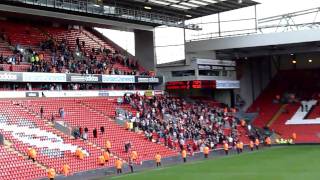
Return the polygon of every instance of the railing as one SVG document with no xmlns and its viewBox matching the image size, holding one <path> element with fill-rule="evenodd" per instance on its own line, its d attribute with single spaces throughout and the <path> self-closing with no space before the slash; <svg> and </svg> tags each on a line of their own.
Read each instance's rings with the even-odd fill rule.
<svg viewBox="0 0 320 180">
<path fill-rule="evenodd" d="M 130 20 L 150 23 L 158 25 L 163 25 L 175 27 L 183 27 L 183 19 L 171 16 L 169 16 L 157 13 L 149 12 L 141 10 L 130 9 L 116 6 L 117 5 L 100 5 L 90 2 L 87 0 L 2 0 L 1 3 L 8 2 L 13 3 L 17 2 L 35 6 L 39 6 L 67 10 L 77 12 L 90 14 L 101 15 L 108 17 L 113 17 L 119 19 L 126 20 Z"/>
</svg>

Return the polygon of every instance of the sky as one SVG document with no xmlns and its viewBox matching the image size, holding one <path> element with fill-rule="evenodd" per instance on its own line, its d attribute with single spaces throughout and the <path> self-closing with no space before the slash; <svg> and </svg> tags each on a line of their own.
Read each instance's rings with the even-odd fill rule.
<svg viewBox="0 0 320 180">
<path fill-rule="evenodd" d="M 155 28 L 155 40 L 157 63 L 160 64 L 184 59 L 183 32 L 181 29 L 169 28 Z M 314 8 L 320 7 L 320 0 L 255 0 L 261 4 L 257 5 L 257 18 L 259 19 L 292 12 Z M 99 29 L 99 31 L 112 40 L 134 55 L 134 32 L 120 32 L 115 30 Z M 249 7 L 223 13 L 220 16 L 221 20 L 232 20 L 246 18 L 254 18 L 254 7 Z M 218 31 L 217 24 L 215 23 L 210 23 L 206 24 L 198 24 L 204 29 L 201 31 L 186 31 L 186 39 L 204 38 L 209 36 L 204 34 L 212 33 Z M 253 28 L 255 24 L 254 20 L 248 20 L 246 21 L 220 24 L 223 31 L 229 31 L 247 28 Z M 217 14 L 205 17 L 196 19 L 189 21 L 196 24 L 199 23 L 215 22 L 217 19 Z M 296 23 L 310 21 L 314 20 L 315 14 L 298 18 Z M 320 12 L 316 20 L 320 22 Z"/>
</svg>

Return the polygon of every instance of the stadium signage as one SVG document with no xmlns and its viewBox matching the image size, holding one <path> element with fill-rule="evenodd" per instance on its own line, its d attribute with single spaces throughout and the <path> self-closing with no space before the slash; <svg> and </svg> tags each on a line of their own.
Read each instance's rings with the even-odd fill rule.
<svg viewBox="0 0 320 180">
<path fill-rule="evenodd" d="M 22 73 L 22 76 L 23 82 L 66 82 L 66 74 L 60 73 L 38 73 L 29 72 L 25 73 Z"/>
<path fill-rule="evenodd" d="M 39 97 L 39 92 L 26 92 L 26 97 Z"/>
<path fill-rule="evenodd" d="M 219 89 L 236 89 L 240 88 L 240 81 L 232 80 L 217 80 L 216 83 L 216 88 Z"/>
<path fill-rule="evenodd" d="M 95 83 L 102 82 L 98 79 L 100 79 L 99 77 L 101 76 L 97 75 L 76 75 L 68 74 L 67 77 L 67 81 L 70 82 L 88 82 Z"/>
<path fill-rule="evenodd" d="M 140 76 L 136 77 L 136 82 L 139 83 L 160 83 L 161 82 L 159 77 L 140 77 L 142 76 L 138 77 Z"/>
<path fill-rule="evenodd" d="M 55 73 L 49 73 L 27 72 L 0 72 L 0 82 L 56 82 L 70 82 L 77 83 L 75 82 L 82 83 L 161 83 L 163 78 L 161 77 L 140 76 L 126 75 L 102 75 L 98 74 L 88 75 L 75 74 Z"/>
<path fill-rule="evenodd" d="M 193 81 L 179 81 L 167 82 L 166 85 L 166 89 L 169 90 L 175 90 L 196 89 L 235 89 L 240 88 L 240 83 L 239 81 L 217 80 L 195 80 Z"/>
<path fill-rule="evenodd" d="M 1 72 L 0 75 L 0 81 L 11 81 L 15 82 L 16 81 L 20 81 L 22 80 L 21 75 L 20 75 L 17 73 L 13 73 Z"/>
<path fill-rule="evenodd" d="M 196 58 L 196 61 L 198 65 L 208 65 L 223 66 L 234 66 L 232 67 L 236 66 L 236 62 L 235 61 L 227 60 L 218 60 L 208 59 L 204 59 Z"/>
<path fill-rule="evenodd" d="M 135 77 L 131 75 L 102 75 L 102 82 L 105 83 L 135 83 Z"/>
<path fill-rule="evenodd" d="M 124 91 L 118 90 L 120 91 L 110 90 L 111 91 L 105 90 L 100 91 L 96 90 L 92 90 L 74 91 L 70 90 L 72 91 L 1 91 L 0 96 L 0 98 L 16 98 L 37 97 L 104 97 L 106 96 L 111 97 L 115 97 L 124 96 L 125 94 L 129 95 L 130 94 L 134 94 L 138 93 L 140 95 L 144 95 L 146 92 L 146 90 L 140 90 L 134 91 L 136 90 L 128 91 Z M 152 95 L 161 94 L 165 93 L 164 92 L 160 90 L 156 90 L 158 91 L 152 91 Z M 151 94 L 151 91 L 147 92 Z"/>
</svg>

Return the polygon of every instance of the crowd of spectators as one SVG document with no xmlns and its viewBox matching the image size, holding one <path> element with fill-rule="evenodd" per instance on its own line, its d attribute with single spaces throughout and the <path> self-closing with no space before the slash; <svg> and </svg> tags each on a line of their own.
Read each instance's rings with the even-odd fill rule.
<svg viewBox="0 0 320 180">
<path fill-rule="evenodd" d="M 138 130 L 142 130 L 147 138 L 151 140 L 159 141 L 163 139 L 165 145 L 172 149 L 179 148 L 186 148 L 190 151 L 202 150 L 206 146 L 207 146 L 213 149 L 224 142 L 227 142 L 233 145 L 239 140 L 237 125 L 238 121 L 234 115 L 236 109 L 224 107 L 215 107 L 211 106 L 206 103 L 188 103 L 182 99 L 169 97 L 165 95 L 161 96 L 156 96 L 151 98 L 134 94 L 129 96 L 125 95 L 123 98 L 123 103 L 131 104 L 132 107 L 137 110 L 136 116 L 134 116 L 129 112 L 124 115 L 132 124 L 132 129 Z M 231 129 L 226 133 L 225 129 Z"/>
<path fill-rule="evenodd" d="M 57 43 L 51 39 L 41 42 L 40 46 L 43 52 L 47 50 L 50 52 L 50 60 L 44 60 L 44 54 L 33 51 L 30 57 L 30 61 L 32 66 L 29 71 L 36 72 L 53 72 L 68 73 L 91 74 L 100 74 L 123 75 L 136 75 L 138 72 L 138 65 L 136 60 L 130 59 L 126 56 L 117 51 L 113 52 L 105 47 L 96 49 L 98 48 L 87 49 L 84 41 L 80 41 L 78 37 L 76 40 L 76 45 L 73 50 L 65 38 L 61 40 L 61 41 Z M 113 66 L 116 64 L 120 64 L 133 70 L 131 71 L 125 71 L 121 70 Z"/>
<path fill-rule="evenodd" d="M 49 38 L 41 42 L 38 47 L 23 47 L 18 44 L 12 45 L 15 49 L 11 56 L 5 57 L 1 54 L 0 57 L 0 64 L 9 64 L 18 65 L 22 62 L 29 62 L 31 65 L 29 71 L 32 72 L 70 73 L 89 74 L 99 74 L 122 75 L 148 75 L 148 72 L 139 72 L 139 66 L 137 60 L 131 58 L 118 51 L 113 51 L 105 47 L 95 48 L 89 48 L 85 46 L 86 42 L 76 38 L 76 44 L 69 43 L 66 37 L 60 41 Z M 0 38 L 4 41 L 9 41 L 4 30 L 0 31 Z M 123 66 L 128 68 L 119 68 L 119 65 Z"/>
</svg>

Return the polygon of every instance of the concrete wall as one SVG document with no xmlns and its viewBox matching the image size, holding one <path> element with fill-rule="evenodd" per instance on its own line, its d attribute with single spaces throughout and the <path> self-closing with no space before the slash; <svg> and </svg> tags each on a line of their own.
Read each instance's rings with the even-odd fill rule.
<svg viewBox="0 0 320 180">
<path fill-rule="evenodd" d="M 214 95 L 214 99 L 220 102 L 228 105 L 231 106 L 232 102 L 231 104 L 231 90 L 215 90 Z"/>
<path fill-rule="evenodd" d="M 192 60 L 192 59 L 196 58 L 207 59 L 217 59 L 216 56 L 216 52 L 214 51 L 200 51 L 198 52 L 192 52 L 188 53 L 187 51 L 186 56 L 186 64 L 190 64 Z"/>
<path fill-rule="evenodd" d="M 273 65 L 272 65 L 270 57 L 264 57 L 262 58 L 254 59 L 250 59 L 245 62 L 241 62 L 242 70 L 240 81 L 240 84 L 241 88 L 236 90 L 235 89 L 235 94 L 239 94 L 241 98 L 245 101 L 245 106 L 241 109 L 246 110 L 261 93 L 267 86 L 273 77 L 276 75 L 277 71 Z"/>
<path fill-rule="evenodd" d="M 186 43 L 186 52 L 190 53 L 191 52 L 211 51 L 215 50 L 232 49 L 237 48 L 254 47 L 274 45 L 289 44 L 297 43 L 308 42 L 320 41 L 320 29 L 314 29 L 312 30 L 308 30 L 288 32 L 284 32 L 265 34 L 260 34 L 245 36 L 229 37 L 217 39 L 206 40 L 190 42 Z"/>
<path fill-rule="evenodd" d="M 154 32 L 152 31 L 136 30 L 134 31 L 135 35 L 135 56 L 138 60 L 139 58 L 139 64 L 143 66 L 146 70 L 155 70 L 156 64 L 154 46 Z"/>
<path fill-rule="evenodd" d="M 166 82 L 171 81 L 183 81 L 196 80 L 197 74 L 197 67 L 195 63 L 191 63 L 191 64 L 185 66 L 181 66 L 163 67 L 158 67 L 157 70 L 158 75 L 162 75 L 164 77 L 164 81 Z M 195 70 L 195 76 L 175 77 L 172 77 L 172 71 L 182 71 L 184 70 Z"/>
</svg>

